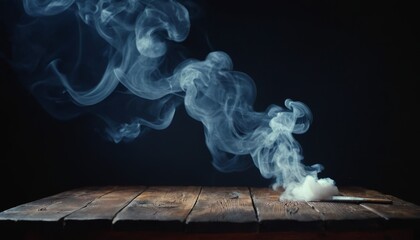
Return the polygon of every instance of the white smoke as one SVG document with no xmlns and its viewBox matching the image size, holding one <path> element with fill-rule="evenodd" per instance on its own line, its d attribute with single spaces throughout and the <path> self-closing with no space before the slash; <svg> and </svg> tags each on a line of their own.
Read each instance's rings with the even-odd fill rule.
<svg viewBox="0 0 420 240">
<path fill-rule="evenodd" d="M 120 111 L 120 115 L 127 113 L 128 119 L 118 120 L 107 115 L 105 110 L 101 110 L 100 115 L 108 125 L 106 132 L 113 141 L 118 142 L 138 137 L 144 127 L 162 129 L 169 126 L 179 104 L 183 102 L 188 114 L 203 124 L 208 148 L 213 158 L 213 165 L 221 171 L 231 171 L 243 168 L 243 158 L 251 156 L 255 165 L 265 178 L 275 179 L 274 187 L 285 187 L 284 199 L 315 200 L 327 198 L 339 192 L 331 179 L 318 179 L 317 175 L 321 168 L 319 164 L 309 167 L 302 164 L 302 150 L 298 142 L 293 138 L 293 134 L 302 134 L 308 130 L 312 117 L 308 107 L 303 103 L 286 99 L 285 108 L 275 105 L 269 106 L 265 112 L 256 112 L 253 108 L 256 92 L 253 80 L 245 73 L 234 71 L 232 61 L 226 53 L 218 51 L 209 53 L 205 60 L 189 59 L 181 61 L 168 70 L 167 60 L 172 57 L 171 46 L 186 39 L 190 29 L 190 20 L 187 8 L 175 1 L 128 0 L 124 1 L 108 0 L 23 0 L 26 13 L 39 19 L 43 16 L 63 15 L 63 18 L 76 17 L 97 34 L 106 43 L 98 55 L 106 56 L 105 70 L 94 84 L 80 84 L 90 79 L 83 79 L 81 59 L 73 62 L 70 72 L 60 65 L 66 65 L 58 54 L 54 56 L 55 49 L 51 49 L 50 57 L 44 57 L 45 51 L 33 52 L 34 59 L 38 59 L 35 68 L 45 69 L 44 62 L 48 67 L 48 73 L 43 72 L 31 86 L 43 95 L 39 98 L 47 99 L 49 106 L 59 103 L 73 104 L 74 107 L 93 109 L 104 102 Z M 95 71 L 95 62 L 83 63 L 90 66 L 86 71 L 90 73 Z M 130 102 L 129 108 L 122 108 L 118 103 L 124 101 Z"/>
</svg>

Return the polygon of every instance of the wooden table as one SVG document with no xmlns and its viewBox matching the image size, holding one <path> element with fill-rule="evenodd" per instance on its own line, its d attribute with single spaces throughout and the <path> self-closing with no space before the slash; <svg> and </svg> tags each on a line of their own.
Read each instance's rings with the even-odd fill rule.
<svg viewBox="0 0 420 240">
<path fill-rule="evenodd" d="M 347 239 L 418 239 L 420 235 L 420 207 L 392 196 L 383 194 L 376 191 L 357 187 L 340 188 L 340 194 L 364 197 L 380 197 L 392 200 L 392 204 L 278 201 L 281 190 L 275 191 L 267 188 L 226 187 L 174 186 L 108 186 L 106 187 L 89 187 L 71 190 L 11 208 L 0 213 L 0 225 L 2 234 L 10 234 L 19 239 L 188 239 Z"/>
</svg>

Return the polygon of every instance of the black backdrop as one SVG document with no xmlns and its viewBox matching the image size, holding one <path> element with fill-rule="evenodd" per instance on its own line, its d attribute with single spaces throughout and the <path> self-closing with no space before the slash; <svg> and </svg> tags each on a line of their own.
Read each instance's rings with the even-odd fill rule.
<svg viewBox="0 0 420 240">
<path fill-rule="evenodd" d="M 255 109 L 262 111 L 270 104 L 282 105 L 286 98 L 302 101 L 309 106 L 315 118 L 308 132 L 295 137 L 303 147 L 305 164 L 322 163 L 326 169 L 319 175 L 335 179 L 338 186 L 355 185 L 376 189 L 419 204 L 417 168 L 418 121 L 415 117 L 418 99 L 415 82 L 418 78 L 418 28 L 415 24 L 415 7 L 397 3 L 365 1 L 217 1 L 198 1 L 190 36 L 184 44 L 196 58 L 202 59 L 211 50 L 221 50 L 227 52 L 233 60 L 235 70 L 245 72 L 253 78 L 257 87 L 257 98 Z M 211 166 L 211 157 L 205 145 L 202 125 L 186 115 L 182 106 L 178 111 L 171 126 L 163 131 L 152 131 L 134 142 L 118 144 L 108 142 L 95 132 L 92 119 L 87 115 L 71 121 L 60 121 L 50 116 L 20 84 L 14 72 L 4 60 L 10 53 L 10 31 L 21 13 L 20 1 L 1 1 L 1 108 L 2 112 L 1 175 L 1 210 L 48 195 L 80 186 L 113 184 L 176 185 L 221 185 L 268 186 L 270 181 L 261 177 L 256 167 L 240 173 L 220 173 Z"/>
</svg>

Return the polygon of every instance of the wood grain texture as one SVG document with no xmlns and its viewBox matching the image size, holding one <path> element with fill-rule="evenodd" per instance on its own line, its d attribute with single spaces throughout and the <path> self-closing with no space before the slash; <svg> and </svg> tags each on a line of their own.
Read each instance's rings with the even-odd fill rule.
<svg viewBox="0 0 420 240">
<path fill-rule="evenodd" d="M 193 232 L 198 231 L 210 232 L 215 231 L 256 231 L 258 226 L 256 215 L 250 195 L 249 189 L 245 187 L 203 187 L 203 188 L 195 206 L 186 221 L 188 230 Z"/>
<path fill-rule="evenodd" d="M 282 189 L 276 190 L 276 191 L 269 188 L 251 188 L 251 193 L 257 214 L 258 220 L 260 223 L 260 231 L 270 231 L 293 230 L 300 230 L 319 229 L 321 218 L 319 212 L 315 211 L 309 204 L 304 201 L 280 201 L 279 198 L 283 191 Z"/>
<path fill-rule="evenodd" d="M 360 205 L 374 212 L 387 220 L 394 221 L 401 221 L 405 222 L 409 220 L 415 223 L 419 224 L 420 220 L 420 206 L 411 203 L 403 200 L 391 195 L 384 194 L 380 192 L 373 190 L 366 189 L 358 187 L 349 187 L 339 190 L 342 194 L 347 196 L 368 197 L 373 197 L 384 198 L 392 200 L 392 204 L 380 204 L 364 203 Z"/>
<path fill-rule="evenodd" d="M 373 229 L 377 229 L 384 225 L 384 218 L 380 216 L 374 212 L 358 204 L 352 203 L 323 202 L 308 202 L 308 204 L 320 213 L 321 218 L 325 225 L 325 229 L 335 229 L 339 230 L 344 229 L 360 230 Z"/>
<path fill-rule="evenodd" d="M 344 187 L 338 188 L 343 196 L 387 198 L 393 200 L 392 204 L 316 202 L 279 201 L 280 191 L 274 191 L 268 188 L 224 187 L 175 186 L 145 187 L 140 186 L 124 187 L 108 186 L 110 187 L 94 187 L 71 190 L 14 207 L 0 213 L 0 228 L 14 235 L 21 234 L 22 239 L 39 239 L 36 234 L 50 236 L 57 234 L 57 239 L 67 236 L 81 236 L 73 239 L 95 239 L 95 236 L 125 236 L 121 238 L 135 239 L 140 236 L 159 236 L 170 239 L 175 236 L 182 238 L 201 238 L 206 239 L 223 238 L 232 239 L 236 236 L 253 239 L 298 239 L 308 237 L 308 239 L 335 239 L 333 236 L 345 239 L 351 239 L 366 236 L 370 239 L 420 239 L 420 207 L 393 196 L 367 189 L 354 187 Z"/>
<path fill-rule="evenodd" d="M 143 186 L 128 186 L 126 187 L 116 187 L 110 192 L 90 202 L 87 206 L 80 209 L 72 213 L 64 218 L 65 226 L 68 227 L 75 226 L 84 228 L 101 227 L 112 227 L 112 221 L 116 214 L 120 211 L 136 197 L 147 188 Z"/>
<path fill-rule="evenodd" d="M 94 200 L 102 196 L 111 191 L 115 187 L 91 187 L 89 188 L 84 188 L 68 191 L 21 205 L 7 210 L 0 213 L 0 220 L 19 221 L 30 221 L 34 222 L 39 221 L 55 222 L 60 220 L 71 213 L 84 207 Z"/>
<path fill-rule="evenodd" d="M 115 217 L 113 221 L 115 227 L 125 229 L 129 228 L 144 229 L 176 230 L 180 231 L 183 230 L 183 224 L 194 205 L 200 192 L 201 187 L 193 186 L 188 186 L 184 187 L 180 186 L 168 186 L 170 187 L 161 186 L 159 187 L 150 187 L 137 197 Z"/>
</svg>

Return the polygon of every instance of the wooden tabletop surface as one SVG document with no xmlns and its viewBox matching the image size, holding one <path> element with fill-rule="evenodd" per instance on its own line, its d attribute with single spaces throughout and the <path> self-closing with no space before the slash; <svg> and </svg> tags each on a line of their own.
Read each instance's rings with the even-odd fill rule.
<svg viewBox="0 0 420 240">
<path fill-rule="evenodd" d="M 300 230 L 363 230 L 382 229 L 397 226 L 410 226 L 419 227 L 420 213 L 420 207 L 393 196 L 384 194 L 377 191 L 358 187 L 346 187 L 340 188 L 340 193 L 345 196 L 374 197 L 392 200 L 392 204 L 362 203 L 286 201 L 279 201 L 280 190 L 275 191 L 269 188 L 186 186 L 107 186 L 105 187 L 88 187 L 71 190 L 14 207 L 0 213 L 0 224 L 45 226 L 49 228 L 70 229 L 107 229 L 112 231 L 127 230 L 136 230 L 182 232 L 272 232 Z"/>
</svg>

